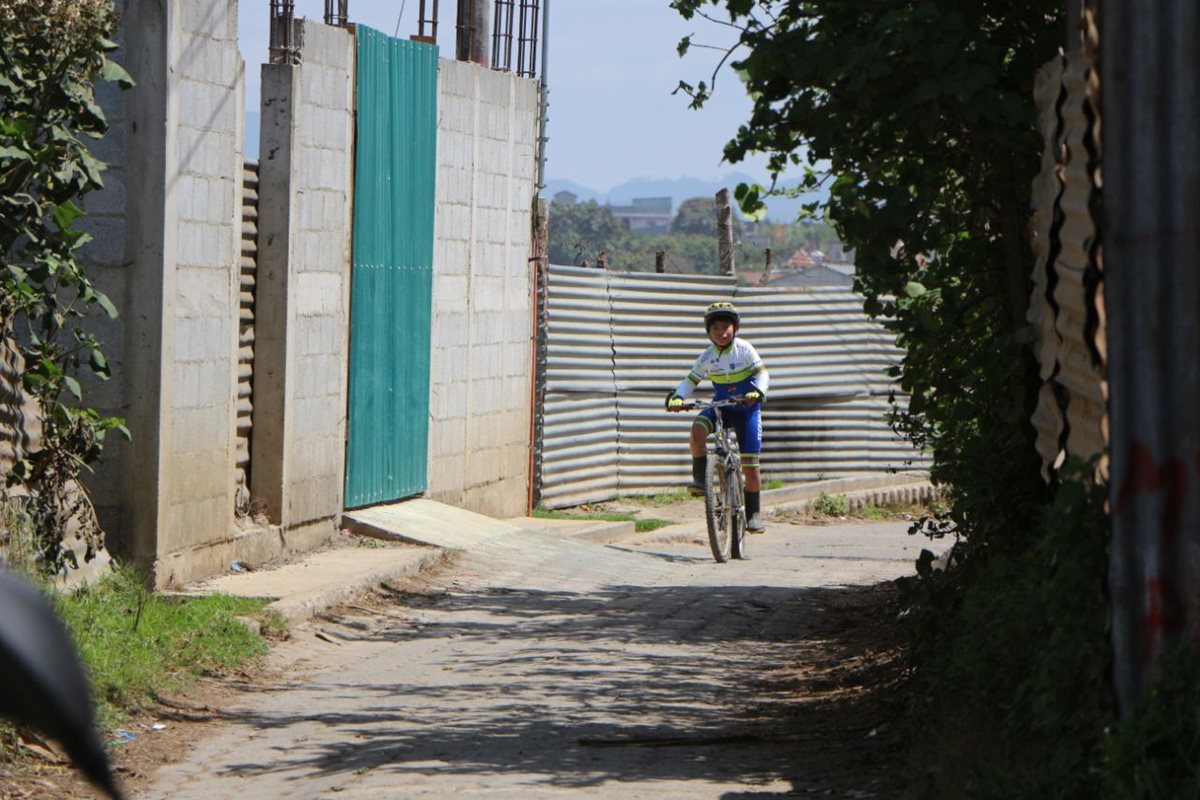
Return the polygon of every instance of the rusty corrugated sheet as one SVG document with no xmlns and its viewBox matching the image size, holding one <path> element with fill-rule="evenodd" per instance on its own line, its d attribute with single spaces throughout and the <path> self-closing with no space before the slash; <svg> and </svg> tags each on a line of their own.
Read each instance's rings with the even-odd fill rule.
<svg viewBox="0 0 1200 800">
<path fill-rule="evenodd" d="M 237 514 L 247 513 L 250 501 L 250 446 L 252 430 L 253 405 L 252 400 L 255 329 L 255 296 L 257 262 L 258 186 L 258 163 L 245 162 L 243 175 L 242 238 L 240 269 L 238 373 L 236 421 L 235 499 Z"/>
<path fill-rule="evenodd" d="M 1096 292 L 1100 285 L 1099 269 L 1092 256 L 1098 238 L 1097 223 L 1092 211 L 1099 189 L 1095 174 L 1099 163 L 1098 143 L 1094 139 L 1092 120 L 1099 117 L 1088 95 L 1088 80 L 1097 80 L 1086 53 L 1076 52 L 1068 57 L 1063 79 L 1066 96 L 1062 105 L 1065 184 L 1060 203 L 1063 213 L 1063 225 L 1060 233 L 1061 247 L 1056 271 L 1058 280 L 1053 293 L 1059 309 L 1056 325 L 1063 344 L 1057 381 L 1068 389 L 1066 412 L 1068 454 L 1086 459 L 1103 454 L 1107 447 L 1106 422 L 1107 382 L 1096 339 L 1104 336 L 1097 318 Z"/>
<path fill-rule="evenodd" d="M 733 297 L 745 315 L 741 335 L 756 346 L 771 371 L 772 387 L 764 415 L 764 477 L 794 482 L 854 473 L 927 468 L 927 460 L 890 430 L 885 417 L 892 386 L 883 371 L 902 356 L 887 333 L 863 314 L 861 297 L 843 289 L 778 292 L 738 287 L 733 278 L 608 272 L 592 269 L 550 266 L 547 291 L 545 398 L 539 454 L 541 477 L 538 498 L 543 506 L 557 507 L 679 487 L 691 476 L 687 442 L 692 417 L 664 413 L 663 398 L 684 376 L 705 344 L 702 310 L 715 299 Z"/>
<path fill-rule="evenodd" d="M 1076 52 L 1048 63 L 1037 75 L 1035 94 L 1045 146 L 1041 170 L 1033 185 L 1035 266 L 1029 316 L 1036 337 L 1035 348 L 1042 382 L 1033 421 L 1038 433 L 1037 449 L 1043 460 L 1043 476 L 1049 479 L 1068 455 L 1086 459 L 1102 456 L 1098 469 L 1100 480 L 1107 476 L 1107 465 L 1103 458 L 1108 444 L 1103 303 L 1097 222 L 1092 211 L 1099 194 L 1099 113 L 1094 99 L 1098 79 L 1087 52 Z"/>
<path fill-rule="evenodd" d="M 8 335 L 0 336 L 0 469 L 7 478 L 15 461 L 40 445 L 42 433 L 42 424 L 36 400 L 23 391 L 21 380 L 24 363 L 15 341 Z"/>
<path fill-rule="evenodd" d="M 1061 343 L 1055 324 L 1055 310 L 1050 291 L 1050 274 L 1059 246 L 1057 234 L 1062 222 L 1058 202 L 1063 186 L 1057 142 L 1061 123 L 1057 108 L 1064 92 L 1062 81 L 1064 59 L 1056 58 L 1044 66 L 1035 77 L 1034 95 L 1038 111 L 1039 126 L 1045 143 L 1039 172 L 1033 186 L 1033 208 L 1032 241 L 1035 254 L 1035 264 L 1032 277 L 1033 287 L 1028 315 L 1035 334 L 1034 353 L 1039 365 L 1040 387 L 1033 422 L 1037 431 L 1036 448 L 1042 459 L 1042 475 L 1049 481 L 1051 470 L 1060 467 L 1063 452 L 1064 414 L 1055 392 L 1054 377 L 1057 370 L 1057 356 Z"/>
</svg>

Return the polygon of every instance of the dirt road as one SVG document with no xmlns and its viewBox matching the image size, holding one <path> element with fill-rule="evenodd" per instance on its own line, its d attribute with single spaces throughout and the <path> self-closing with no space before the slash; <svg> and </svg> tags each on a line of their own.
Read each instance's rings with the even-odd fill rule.
<svg viewBox="0 0 1200 800">
<path fill-rule="evenodd" d="M 540 533 L 506 537 L 464 554 L 420 582 L 340 610 L 335 620 L 305 625 L 275 655 L 287 668 L 285 680 L 246 694 L 227 722 L 194 748 L 187 761 L 164 768 L 143 798 L 361 798 L 486 797 L 737 798 L 789 796 L 902 797 L 897 772 L 897 674 L 892 578 L 908 572 L 923 542 L 906 536 L 906 522 L 812 526 L 779 524 L 751 540 L 751 561 L 714 564 L 697 525 L 663 529 L 657 542 L 607 547 Z"/>
</svg>

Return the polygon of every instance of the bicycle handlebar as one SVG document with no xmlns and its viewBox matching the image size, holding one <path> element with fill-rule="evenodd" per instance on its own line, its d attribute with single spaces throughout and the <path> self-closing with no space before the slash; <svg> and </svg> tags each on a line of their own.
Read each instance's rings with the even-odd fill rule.
<svg viewBox="0 0 1200 800">
<path fill-rule="evenodd" d="M 741 405 L 741 400 L 745 399 L 744 395 L 732 396 L 723 400 L 699 401 L 686 402 L 678 408 L 682 410 L 690 410 L 725 407 L 737 405 Z"/>
</svg>

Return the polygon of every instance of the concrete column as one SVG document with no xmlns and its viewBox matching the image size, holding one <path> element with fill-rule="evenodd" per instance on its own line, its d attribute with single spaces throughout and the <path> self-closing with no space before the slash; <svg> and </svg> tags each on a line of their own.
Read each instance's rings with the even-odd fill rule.
<svg viewBox="0 0 1200 800">
<path fill-rule="evenodd" d="M 333 534 L 342 510 L 345 461 L 345 436 L 348 365 L 354 47 L 352 35 L 345 30 L 298 20 L 295 40 L 302 42 L 299 65 L 264 65 L 259 177 L 260 189 L 253 439 L 251 449 L 252 499 L 262 505 L 269 520 L 294 539 Z"/>
<path fill-rule="evenodd" d="M 170 67 L 177 59 L 181 43 L 177 17 L 167 4 L 132 2 L 125 7 L 123 26 L 125 34 L 125 66 L 138 82 L 127 96 L 127 255 L 129 259 L 129 294 L 125 299 L 124 381 L 126 385 L 126 421 L 134 435 L 121 456 L 126 465 L 120 485 L 121 532 L 117 553 L 149 574 L 157 557 L 157 535 L 162 519 L 164 449 L 169 432 L 161 425 L 167 400 L 164 355 L 173 349 L 171 331 L 165 322 L 164 296 L 173 294 L 173 262 L 177 227 L 176 182 L 166 178 L 177 172 L 177 130 L 167 122 L 177 116 L 178 73 Z"/>
<path fill-rule="evenodd" d="M 294 197 L 292 186 L 293 145 L 296 121 L 292 100 L 298 96 L 297 81 L 298 66 L 269 64 L 262 67 L 262 106 L 260 136 L 258 243 L 256 286 L 254 403 L 251 456 L 252 496 L 272 523 L 283 524 L 286 477 L 285 443 L 289 440 L 288 383 L 290 361 L 288 324 L 294 308 L 289 291 L 292 284 L 289 273 Z"/>
</svg>

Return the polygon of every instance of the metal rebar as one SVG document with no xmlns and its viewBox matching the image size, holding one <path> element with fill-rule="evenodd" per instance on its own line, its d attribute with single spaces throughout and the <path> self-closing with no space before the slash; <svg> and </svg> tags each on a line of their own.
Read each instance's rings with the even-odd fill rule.
<svg viewBox="0 0 1200 800">
<path fill-rule="evenodd" d="M 349 0 L 325 0 L 325 14 L 324 16 L 325 24 L 332 26 L 344 27 L 348 21 L 348 4 Z"/>
<path fill-rule="evenodd" d="M 526 54 L 528 38 L 527 25 L 529 0 L 520 0 L 517 51 L 517 66 L 516 71 L 519 76 L 523 76 L 527 75 L 526 64 Z"/>
<path fill-rule="evenodd" d="M 485 37 L 489 28 L 488 7 L 483 0 L 459 0 L 457 25 L 456 56 L 459 60 L 472 62 L 487 66 L 489 61 L 489 51 Z"/>
<path fill-rule="evenodd" d="M 294 24 L 294 0 L 270 0 L 269 41 L 269 61 L 273 64 L 293 64 L 299 62 L 299 54 L 293 38 Z"/>
<path fill-rule="evenodd" d="M 548 142 L 547 129 L 549 102 L 548 75 L 548 48 L 546 40 L 548 36 L 548 14 L 549 0 L 545 0 L 545 6 L 542 12 L 542 57 L 539 81 L 539 116 L 537 186 L 539 193 L 545 186 L 545 166 L 547 158 L 546 147 Z"/>
<path fill-rule="evenodd" d="M 437 36 L 438 16 L 438 0 L 432 0 L 432 17 L 427 12 L 427 0 L 420 0 L 419 12 L 418 33 L 420 38 L 436 43 Z M 429 27 L 429 33 L 425 32 L 427 24 Z"/>
<path fill-rule="evenodd" d="M 529 67 L 529 77 L 535 77 L 539 40 L 537 35 L 540 9 L 538 0 L 532 0 L 531 22 L 530 29 L 532 33 L 532 38 L 530 50 Z"/>
<path fill-rule="evenodd" d="M 504 69 L 511 71 L 512 67 L 513 29 L 514 4 L 513 0 L 503 0 L 507 7 L 507 15 L 505 31 L 505 46 Z"/>
</svg>

